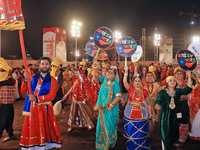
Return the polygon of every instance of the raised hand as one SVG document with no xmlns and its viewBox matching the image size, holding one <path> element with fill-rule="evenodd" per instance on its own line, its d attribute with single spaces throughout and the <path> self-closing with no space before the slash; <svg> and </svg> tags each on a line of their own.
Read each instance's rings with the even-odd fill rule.
<svg viewBox="0 0 200 150">
<path fill-rule="evenodd" d="M 24 73 L 24 77 L 27 82 L 27 78 L 30 77 L 30 72 L 26 72 L 26 70 Z"/>
<path fill-rule="evenodd" d="M 187 70 L 189 71 L 186 71 L 187 77 L 190 78 L 191 76 L 191 71 Z"/>
<path fill-rule="evenodd" d="M 29 100 L 32 101 L 36 101 L 36 97 L 33 95 L 29 94 Z"/>
<path fill-rule="evenodd" d="M 112 107 L 110 105 L 108 109 L 110 111 L 112 111 Z"/>
<path fill-rule="evenodd" d="M 125 72 L 128 72 L 128 66 L 126 64 L 124 67 Z"/>
<path fill-rule="evenodd" d="M 162 108 L 157 104 L 155 107 L 156 110 L 160 110 Z"/>
<path fill-rule="evenodd" d="M 95 57 L 93 60 L 93 66 L 96 67 L 97 65 L 97 59 Z"/>
</svg>

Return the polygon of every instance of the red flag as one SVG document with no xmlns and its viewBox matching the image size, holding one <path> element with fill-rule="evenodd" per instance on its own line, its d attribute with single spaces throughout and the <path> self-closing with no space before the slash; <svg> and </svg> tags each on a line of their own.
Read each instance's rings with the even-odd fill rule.
<svg viewBox="0 0 200 150">
<path fill-rule="evenodd" d="M 2 15 L 0 19 L 0 29 L 3 30 L 12 30 L 10 31 L 17 30 L 21 30 L 25 29 L 24 17 L 23 16 L 21 6 L 21 0 L 0 0 L 0 5 L 1 9 L 0 10 L 0 14 Z"/>
<path fill-rule="evenodd" d="M 53 56 L 53 35 L 51 41 L 50 46 L 51 50 L 49 56 L 49 57 Z"/>
</svg>

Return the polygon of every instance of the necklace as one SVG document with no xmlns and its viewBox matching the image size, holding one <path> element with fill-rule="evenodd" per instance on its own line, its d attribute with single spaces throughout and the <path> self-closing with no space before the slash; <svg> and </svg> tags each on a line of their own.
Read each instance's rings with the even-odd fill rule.
<svg viewBox="0 0 200 150">
<path fill-rule="evenodd" d="M 171 97 L 170 103 L 169 106 L 171 110 L 172 108 L 172 110 L 176 107 L 175 104 L 174 99 L 175 91 L 171 92 L 168 90 L 170 89 L 166 89 L 167 94 Z"/>
<path fill-rule="evenodd" d="M 147 84 L 148 89 L 147 87 L 147 89 L 149 94 L 152 94 L 153 90 L 153 84 Z"/>
<path fill-rule="evenodd" d="M 110 79 L 109 81 L 108 79 L 107 85 L 110 85 L 111 83 Z"/>
<path fill-rule="evenodd" d="M 178 87 L 179 86 L 183 84 L 183 80 L 179 81 L 177 80 Z"/>
<path fill-rule="evenodd" d="M 139 101 L 140 99 L 142 94 L 141 89 L 135 88 L 133 97 L 135 94 L 135 99 Z"/>
<path fill-rule="evenodd" d="M 179 81 L 181 82 L 177 81 L 178 84 L 182 84 L 183 81 Z"/>
</svg>

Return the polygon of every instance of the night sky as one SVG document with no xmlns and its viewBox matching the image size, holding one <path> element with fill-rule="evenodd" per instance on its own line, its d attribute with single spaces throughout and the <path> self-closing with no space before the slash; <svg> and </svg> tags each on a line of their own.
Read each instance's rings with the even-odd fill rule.
<svg viewBox="0 0 200 150">
<path fill-rule="evenodd" d="M 96 29 L 101 26 L 108 26 L 112 31 L 119 30 L 124 35 L 129 35 L 133 37 L 141 34 L 141 28 L 147 28 L 147 36 L 153 35 L 154 27 L 158 27 L 159 32 L 163 35 L 190 35 L 191 27 L 189 23 L 192 17 L 188 16 L 180 16 L 178 12 L 192 12 L 192 7 L 194 6 L 194 13 L 200 13 L 200 0 L 100 0 L 30 0 L 22 0 L 22 8 L 25 19 L 26 29 L 22 32 L 24 32 L 25 47 L 31 55 L 33 59 L 39 59 L 42 55 L 42 36 L 43 28 L 52 27 L 56 26 L 67 30 L 67 47 L 69 52 L 73 50 L 72 46 L 74 43 L 74 39 L 71 35 L 70 30 L 73 19 L 82 22 L 81 31 L 81 36 L 78 40 L 79 48 L 83 48 L 86 43 L 93 34 Z M 2 31 L 2 55 L 4 58 L 8 58 L 12 55 L 21 55 L 20 45 L 18 31 Z M 199 17 L 196 18 L 197 23 L 196 28 L 200 29 L 200 27 Z M 199 34 L 200 30 L 196 33 Z"/>
</svg>

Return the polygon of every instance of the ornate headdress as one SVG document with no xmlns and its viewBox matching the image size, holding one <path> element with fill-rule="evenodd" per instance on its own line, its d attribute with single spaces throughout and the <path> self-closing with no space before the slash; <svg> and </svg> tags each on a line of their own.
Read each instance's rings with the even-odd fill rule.
<svg viewBox="0 0 200 150">
<path fill-rule="evenodd" d="M 54 58 L 52 63 L 50 64 L 52 65 L 51 76 L 55 77 L 55 74 L 59 66 L 60 62 L 61 61 L 57 58 Z"/>
<path fill-rule="evenodd" d="M 4 58 L 0 57 L 0 69 L 6 70 L 4 71 L 0 71 L 0 81 L 2 81 L 6 80 L 6 79 L 8 76 L 9 70 L 13 69 L 9 66 Z"/>
<path fill-rule="evenodd" d="M 137 73 L 136 78 L 140 78 L 139 73 L 138 75 Z"/>
</svg>

